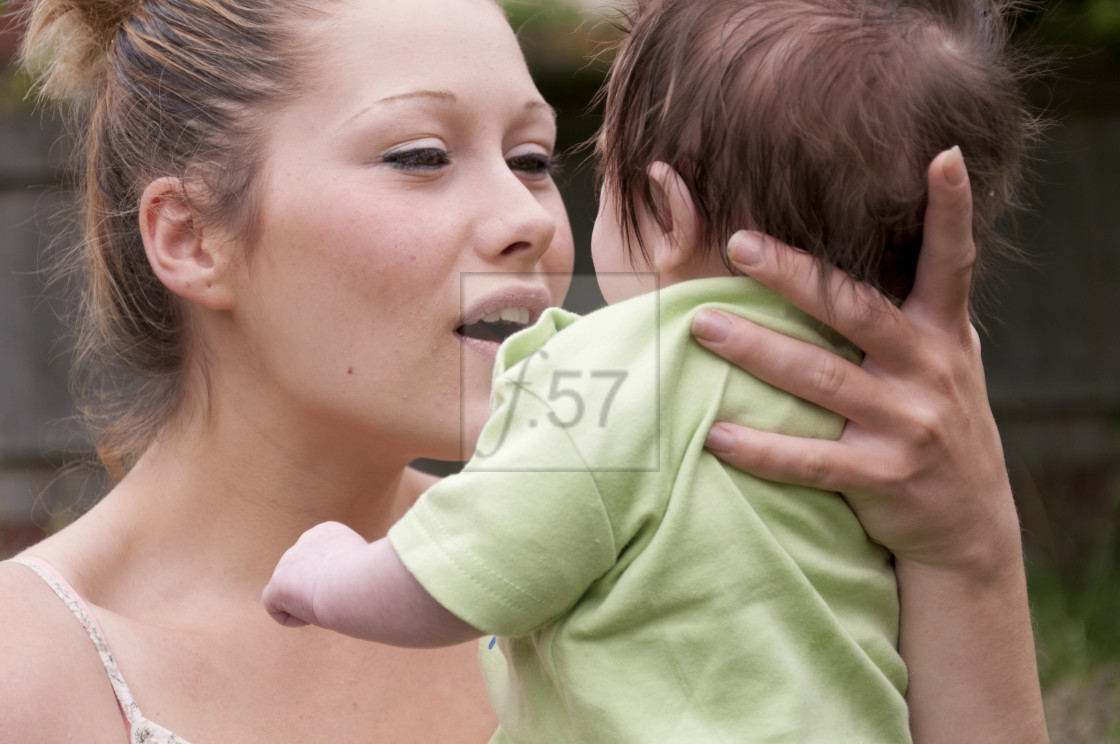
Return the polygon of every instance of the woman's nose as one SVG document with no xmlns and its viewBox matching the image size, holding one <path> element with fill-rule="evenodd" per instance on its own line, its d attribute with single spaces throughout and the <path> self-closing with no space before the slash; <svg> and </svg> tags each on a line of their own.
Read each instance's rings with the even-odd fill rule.
<svg viewBox="0 0 1120 744">
<path fill-rule="evenodd" d="M 500 186 L 494 193 L 480 195 L 493 211 L 494 233 L 488 237 L 486 243 L 493 259 L 518 259 L 530 264 L 525 268 L 530 268 L 549 247 L 556 233 L 557 227 L 556 217 L 542 201 L 545 189 L 535 190 L 528 186 L 515 174 L 507 169 Z"/>
</svg>

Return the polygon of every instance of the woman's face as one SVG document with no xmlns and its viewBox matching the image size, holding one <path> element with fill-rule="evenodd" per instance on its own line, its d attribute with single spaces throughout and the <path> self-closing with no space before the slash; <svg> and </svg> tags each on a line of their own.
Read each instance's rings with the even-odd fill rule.
<svg viewBox="0 0 1120 744">
<path fill-rule="evenodd" d="M 255 376 L 296 426 L 392 456 L 460 457 L 460 429 L 468 455 L 486 415 L 491 370 L 503 319 L 533 320 L 546 306 L 562 301 L 571 271 L 572 241 L 565 209 L 547 168 L 555 139 L 554 115 L 532 82 L 511 29 L 491 0 L 349 0 L 329 5 L 330 19 L 314 26 L 315 66 L 307 71 L 306 94 L 273 118 L 262 179 L 261 231 L 256 250 L 237 270 L 237 317 Z"/>
</svg>

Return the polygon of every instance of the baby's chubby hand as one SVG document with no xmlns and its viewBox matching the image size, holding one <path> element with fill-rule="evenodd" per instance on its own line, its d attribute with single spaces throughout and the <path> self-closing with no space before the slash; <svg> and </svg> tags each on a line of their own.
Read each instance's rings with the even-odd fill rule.
<svg viewBox="0 0 1120 744">
<path fill-rule="evenodd" d="M 322 602 L 315 601 L 323 587 L 338 578 L 337 568 L 345 564 L 348 557 L 368 546 L 367 541 L 352 529 L 338 522 L 325 522 L 307 530 L 281 558 L 263 592 L 262 601 L 267 611 L 277 622 L 290 627 L 300 627 L 309 624 L 323 626 Z"/>
</svg>

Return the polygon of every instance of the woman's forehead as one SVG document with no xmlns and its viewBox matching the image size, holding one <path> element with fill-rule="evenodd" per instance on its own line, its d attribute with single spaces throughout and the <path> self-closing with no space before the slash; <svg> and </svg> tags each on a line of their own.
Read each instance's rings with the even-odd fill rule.
<svg viewBox="0 0 1120 744">
<path fill-rule="evenodd" d="M 347 0 L 330 6 L 333 12 L 327 14 L 327 27 L 313 30 L 327 55 L 334 51 L 362 51 L 384 57 L 404 58 L 414 63 L 425 57 L 435 59 L 463 54 L 468 51 L 485 51 L 498 56 L 520 51 L 512 29 L 500 8 L 493 0 Z"/>
<path fill-rule="evenodd" d="M 336 88 L 336 93 L 350 97 L 359 89 L 367 100 L 359 105 L 368 105 L 371 101 L 423 91 L 439 91 L 461 96 L 460 87 L 467 83 L 476 84 L 482 79 L 491 86 L 536 92 L 513 31 L 494 0 L 354 0 L 338 4 L 322 25 L 310 32 L 320 49 L 322 63 L 313 88 Z"/>
</svg>

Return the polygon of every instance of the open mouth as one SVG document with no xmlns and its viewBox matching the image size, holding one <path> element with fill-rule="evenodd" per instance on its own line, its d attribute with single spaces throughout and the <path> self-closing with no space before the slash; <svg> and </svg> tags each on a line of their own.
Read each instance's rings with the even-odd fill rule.
<svg viewBox="0 0 1120 744">
<path fill-rule="evenodd" d="M 476 322 L 461 326 L 455 330 L 460 335 L 467 338 L 500 343 L 510 336 L 528 325 L 530 318 L 530 311 L 526 308 L 510 307 L 488 315 Z"/>
</svg>

